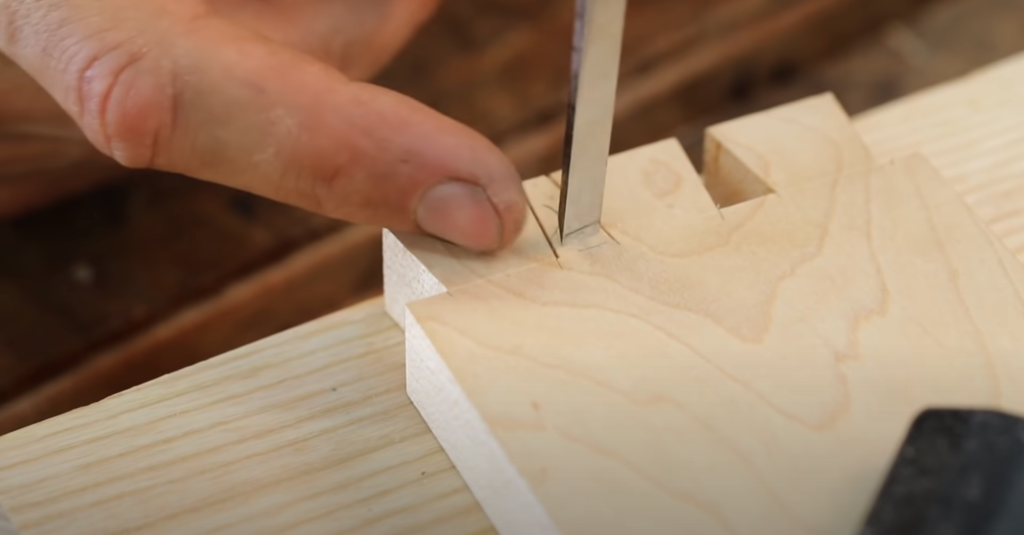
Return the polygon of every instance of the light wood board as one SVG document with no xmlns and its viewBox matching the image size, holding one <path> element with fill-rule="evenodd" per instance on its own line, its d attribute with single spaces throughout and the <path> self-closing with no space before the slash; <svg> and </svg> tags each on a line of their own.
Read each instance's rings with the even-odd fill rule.
<svg viewBox="0 0 1024 535">
<path fill-rule="evenodd" d="M 1024 411 L 1024 269 L 925 158 L 918 155 L 876 161 L 834 98 L 826 94 L 714 127 L 708 131 L 705 180 L 722 209 L 718 208 L 675 140 L 615 156 L 609 167 L 603 241 L 573 251 L 558 246 L 557 227 L 543 217 L 554 182 L 544 176 L 527 184 L 540 232 L 525 232 L 521 240 L 553 245 L 551 257 L 514 271 L 489 273 L 463 258 L 409 270 L 446 290 L 431 298 L 411 303 L 405 316 L 408 393 L 502 535 L 845 533 L 858 530 L 912 419 L 928 407 L 988 407 Z M 417 258 L 418 248 L 400 237 L 387 243 Z M 466 281 L 467 266 L 481 275 Z"/>
<path fill-rule="evenodd" d="M 336 533 L 369 534 L 398 533 L 469 534 L 490 533 L 490 525 L 430 433 L 403 394 L 403 349 L 396 329 L 376 300 L 179 372 L 92 406 L 0 438 L 0 499 L 24 535 L 144 533 L 179 534 L 313 534 Z"/>
<path fill-rule="evenodd" d="M 383 303 L 376 300 L 86 407 L 0 438 L 0 499 L 25 535 L 137 533 L 178 534 L 184 524 L 194 533 L 277 534 L 284 523 L 300 534 L 303 526 L 326 526 L 321 532 L 364 534 L 445 533 L 455 535 L 493 533 L 489 524 L 405 394 L 401 331 L 385 316 Z M 1007 167 L 1024 159 L 1022 129 L 1013 122 L 989 119 L 1024 115 L 1024 92 L 1014 92 L 1011 81 L 1024 79 L 1024 55 L 960 80 L 860 117 L 856 125 L 877 156 L 921 149 L 958 189 L 965 185 L 990 194 L 966 196 L 981 217 L 1024 217 L 1024 194 L 1014 187 L 1024 181 L 1024 173 L 1010 171 Z M 996 225 L 996 233 L 1024 259 L 1024 226 Z M 275 500 L 296 500 L 287 515 Z M 144 449 L 131 453 L 133 446 L 158 450 L 151 463 Z M 949 111 L 948 119 L 937 123 L 933 116 Z M 955 151 L 956 158 L 941 158 L 948 151 Z M 293 446 L 274 449 L 284 441 Z M 903 141 L 916 138 L 916 147 Z"/>
</svg>

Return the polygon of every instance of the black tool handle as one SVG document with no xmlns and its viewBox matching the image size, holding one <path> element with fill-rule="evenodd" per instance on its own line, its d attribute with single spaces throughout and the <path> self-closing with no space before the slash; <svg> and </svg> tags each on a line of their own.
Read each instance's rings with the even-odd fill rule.
<svg viewBox="0 0 1024 535">
<path fill-rule="evenodd" d="M 916 418 L 860 535 L 1024 535 L 1024 419 L 1000 412 L 980 410 L 950 410 L 932 409 L 924 412 Z"/>
</svg>

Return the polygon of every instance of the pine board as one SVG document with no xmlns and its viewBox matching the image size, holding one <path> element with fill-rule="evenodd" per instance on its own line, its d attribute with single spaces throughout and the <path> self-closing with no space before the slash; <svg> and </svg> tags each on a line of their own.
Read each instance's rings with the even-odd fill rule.
<svg viewBox="0 0 1024 535">
<path fill-rule="evenodd" d="M 189 525 L 192 533 L 278 533 L 282 521 L 293 526 L 328 526 L 327 531 L 366 534 L 435 533 L 468 534 L 494 532 L 405 394 L 400 330 L 386 317 L 382 301 L 373 301 L 150 383 L 93 405 L 0 438 L 0 499 L 26 535 L 127 532 L 172 534 Z M 1017 57 L 958 82 L 907 99 L 861 117 L 856 125 L 877 155 L 914 149 L 900 141 L 911 135 L 956 187 L 974 182 L 978 191 L 1006 191 L 999 204 L 1024 206 L 1024 200 L 1013 186 L 1024 177 L 1003 171 L 1024 148 L 1017 125 L 1005 121 L 982 141 L 952 144 L 962 156 L 951 162 L 928 152 L 947 151 L 946 139 L 972 140 L 972 128 L 989 126 L 980 113 L 996 118 L 1024 114 L 1024 94 L 1015 98 L 1005 80 L 1024 78 L 1024 57 Z M 1024 242 L 1024 228 L 1002 226 L 996 232 L 1008 244 Z M 984 214 L 993 195 L 967 198 L 975 210 Z M 954 109 L 950 122 L 933 124 L 933 112 Z M 427 510 L 435 521 L 413 527 Z M 990 102 L 987 108 L 973 108 L 976 102 Z M 330 523 L 342 517 L 351 524 Z M 1020 257 L 1024 250 L 1010 245 Z"/>
</svg>

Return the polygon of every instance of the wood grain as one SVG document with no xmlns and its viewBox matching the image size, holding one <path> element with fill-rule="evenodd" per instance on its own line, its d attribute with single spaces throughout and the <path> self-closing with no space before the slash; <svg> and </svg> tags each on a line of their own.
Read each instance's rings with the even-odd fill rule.
<svg viewBox="0 0 1024 535">
<path fill-rule="evenodd" d="M 488 533 L 489 525 L 425 425 L 402 395 L 402 338 L 394 336 L 393 324 L 374 302 L 329 317 L 116 396 L 103 403 L 0 438 L 0 495 L 25 534 L 110 533 L 354 533 Z"/>
<path fill-rule="evenodd" d="M 494 532 L 405 394 L 401 331 L 385 314 L 382 301 L 375 301 L 185 370 L 101 402 L 0 438 L 0 499 L 27 535 L 75 533 L 94 535 L 129 532 L 146 521 L 141 533 L 178 534 L 182 525 L 198 526 L 194 533 L 217 531 L 228 518 L 239 522 L 220 533 L 277 534 L 282 524 L 297 526 L 344 516 L 361 525 L 348 533 L 396 534 L 430 532 L 466 535 Z M 886 132 L 893 128 L 926 139 L 922 132 L 937 127 L 925 118 L 902 115 L 903 108 L 917 105 L 914 96 L 871 116 L 870 133 L 857 121 L 875 154 L 887 153 Z M 956 83 L 940 90 L 948 101 L 930 103 L 929 109 L 964 108 L 968 102 L 985 101 L 990 91 L 1002 92 L 994 77 L 989 84 L 983 72 L 960 91 Z M 1003 150 L 1010 160 L 1022 145 L 1010 142 L 986 148 L 991 156 L 971 172 L 982 180 L 997 175 Z M 284 518 L 280 508 L 260 509 L 264 504 L 285 501 L 292 495 L 310 500 L 310 509 L 294 509 Z M 1021 114 L 1024 104 L 1015 99 L 1001 99 L 991 114 Z M 649 179 L 671 191 L 676 183 L 663 178 L 688 171 L 662 167 Z M 381 450 L 359 461 L 351 449 L 361 444 Z M 1024 56 L 998 67 L 1024 74 Z M 421 531 L 412 526 L 427 511 L 439 524 L 429 524 Z M 302 489 L 333 487 L 333 491 L 309 499 Z M 967 130 L 952 133 L 969 137 L 972 123 L 968 112 L 958 118 Z M 998 234 L 1009 241 L 1021 233 L 1005 228 Z M 343 533 L 350 525 L 338 523 L 324 530 Z M 420 458 L 436 471 L 412 469 Z M 283 441 L 292 445 L 270 454 L 266 450 Z M 351 434 L 345 439 L 332 438 L 332 428 Z M 378 497 L 360 500 L 369 486 Z M 1011 191 L 1005 202 L 1024 202 Z M 706 199 L 685 210 L 707 208 Z M 694 195 L 679 195 L 682 202 L 696 201 Z M 944 162 L 938 162 L 939 170 L 952 177 Z M 362 487 L 351 482 L 368 475 Z M 933 138 L 926 145 L 942 144 L 942 138 Z M 317 477 L 305 469 L 322 468 Z M 327 508 L 337 515 L 320 517 Z M 311 431 L 313 421 L 325 426 Z M 685 181 L 682 188 L 701 186 Z M 910 129 L 917 121 L 928 126 Z M 984 198 L 972 206 L 984 208 Z M 1007 134 L 1018 126 L 1006 124 Z M 899 115 L 900 121 L 884 120 Z"/>
<path fill-rule="evenodd" d="M 584 250 L 557 249 L 558 261 L 488 276 L 410 305 L 406 316 L 408 393 L 501 534 L 670 534 L 851 533 L 857 529 L 911 420 L 929 406 L 980 406 L 1024 411 L 1024 364 L 1017 353 L 1024 345 L 1024 268 L 978 219 L 927 160 L 917 155 L 876 162 L 834 99 L 824 95 L 711 128 L 709 148 L 730 165 L 712 167 L 707 183 L 763 182 L 772 193 L 713 211 L 683 210 L 681 192 L 697 196 L 695 172 L 650 179 L 662 156 L 634 150 L 629 164 L 610 172 L 604 228 L 612 240 Z M 668 164 L 685 170 L 685 160 Z"/>
</svg>

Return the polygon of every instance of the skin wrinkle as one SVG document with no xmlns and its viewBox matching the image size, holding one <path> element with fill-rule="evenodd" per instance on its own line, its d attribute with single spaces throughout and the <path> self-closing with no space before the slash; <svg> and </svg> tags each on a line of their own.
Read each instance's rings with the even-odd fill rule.
<svg viewBox="0 0 1024 535">
<path fill-rule="evenodd" d="M 137 69 L 145 59 L 143 54 L 133 54 L 123 60 L 117 59 L 111 75 L 102 74 L 94 78 L 112 56 L 99 56 L 88 64 L 80 79 L 81 86 L 78 93 L 86 95 L 81 112 L 80 120 L 87 132 L 94 131 L 101 150 L 126 167 L 141 168 L 150 167 L 154 161 L 156 153 L 155 141 L 157 136 L 153 132 L 142 136 L 125 135 L 126 124 L 135 119 L 123 108 L 122 100 L 114 97 L 131 90 L 125 81 L 134 79 L 133 69 Z"/>
<path fill-rule="evenodd" d="M 122 42 L 104 46 L 85 44 L 91 42 L 97 42 L 114 32 L 109 26 L 94 31 L 85 36 L 69 35 L 57 40 L 61 44 L 55 47 L 55 63 L 61 70 L 74 73 L 75 82 L 70 89 L 74 89 L 74 95 L 70 96 L 68 106 L 73 115 L 79 118 L 91 100 L 88 95 L 89 81 L 90 75 L 95 73 L 95 67 L 124 44 Z"/>
</svg>

